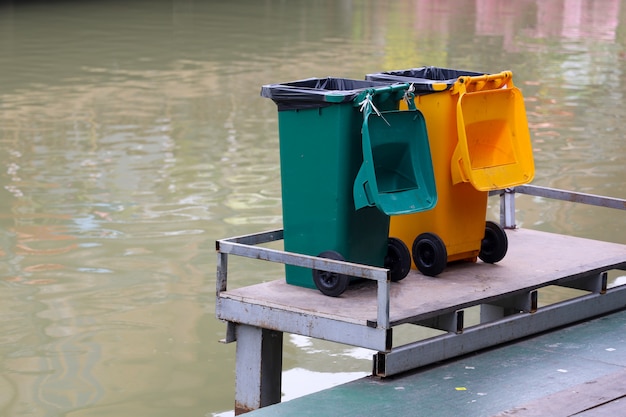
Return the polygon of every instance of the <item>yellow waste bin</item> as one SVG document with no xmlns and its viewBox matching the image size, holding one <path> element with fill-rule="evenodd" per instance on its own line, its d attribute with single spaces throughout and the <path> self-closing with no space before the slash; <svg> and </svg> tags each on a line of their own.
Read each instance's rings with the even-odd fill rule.
<svg viewBox="0 0 626 417">
<path fill-rule="evenodd" d="M 486 74 L 433 67 L 424 67 L 415 69 L 369 74 L 365 77 L 369 80 L 412 83 L 415 95 L 415 105 L 423 114 L 426 122 L 435 178 L 438 201 L 434 209 L 418 213 L 390 217 L 390 234 L 400 239 L 412 249 L 413 267 L 426 275 L 435 276 L 444 270 L 448 262 L 463 260 L 474 262 L 478 259 L 492 264 L 503 259 L 509 247 L 505 232 L 499 224 L 486 220 L 488 191 L 506 188 L 530 182 L 535 174 L 531 144 L 522 93 L 514 86 L 511 72 L 507 71 L 496 74 Z"/>
</svg>

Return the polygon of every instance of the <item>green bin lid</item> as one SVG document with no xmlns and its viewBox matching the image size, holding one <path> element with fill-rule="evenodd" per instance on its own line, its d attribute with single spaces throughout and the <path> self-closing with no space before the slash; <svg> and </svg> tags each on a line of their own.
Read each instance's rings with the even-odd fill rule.
<svg viewBox="0 0 626 417">
<path fill-rule="evenodd" d="M 277 105 L 279 111 L 286 110 L 317 108 L 329 106 L 333 104 L 350 102 L 356 98 L 359 94 L 368 89 L 380 87 L 386 87 L 393 83 L 388 81 L 358 80 L 328 77 L 326 78 L 311 78 L 284 83 L 264 85 L 261 89 L 261 96 L 272 99 Z"/>
</svg>

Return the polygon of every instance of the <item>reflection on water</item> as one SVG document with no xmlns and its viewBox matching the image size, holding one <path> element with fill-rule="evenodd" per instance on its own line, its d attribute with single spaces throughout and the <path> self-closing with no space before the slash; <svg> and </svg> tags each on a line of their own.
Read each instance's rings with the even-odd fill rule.
<svg viewBox="0 0 626 417">
<path fill-rule="evenodd" d="M 284 372 L 283 377 L 283 386 L 286 388 L 281 401 L 285 401 L 315 392 L 353 380 L 367 376 L 368 372 L 316 372 L 300 368 L 293 368 Z M 304 385 L 302 381 L 308 381 Z"/>
<path fill-rule="evenodd" d="M 128 2 L 5 2 L 0 5 L 0 162 L 0 416 L 115 415 L 209 415 L 233 410 L 234 346 L 218 344 L 225 326 L 214 318 L 214 239 L 282 227 L 276 107 L 258 95 L 262 84 L 326 76 L 361 78 L 367 73 L 427 65 L 492 72 L 511 69 L 525 97 L 536 162 L 536 184 L 621 197 L 626 196 L 623 160 L 624 32 L 626 11 L 618 0 L 566 0 L 362 1 L 358 0 L 201 2 L 190 0 L 135 0 Z M 303 393 L 301 381 L 317 381 L 307 389 L 319 389 L 369 372 L 371 352 L 293 336 L 285 340 L 285 362 L 286 399 Z M 626 243 L 623 213 L 519 196 L 519 223 L 528 227 Z M 281 277 L 279 266 L 233 261 L 230 283 L 237 286 Z"/>
<path fill-rule="evenodd" d="M 365 372 L 317 372 L 302 368 L 295 367 L 283 372 L 282 379 L 283 393 L 282 391 L 281 401 L 286 401 L 336 386 L 368 376 L 371 373 Z M 213 414 L 214 417 L 231 417 L 235 415 L 233 410 Z"/>
</svg>

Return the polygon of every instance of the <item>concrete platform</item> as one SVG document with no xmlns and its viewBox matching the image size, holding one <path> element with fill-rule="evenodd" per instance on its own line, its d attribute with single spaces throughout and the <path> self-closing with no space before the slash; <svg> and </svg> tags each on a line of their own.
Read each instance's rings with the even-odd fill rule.
<svg viewBox="0 0 626 417">
<path fill-rule="evenodd" d="M 312 416 L 395 416 L 462 417 L 511 416 L 522 417 L 551 416 L 617 417 L 626 415 L 626 310 L 612 314 L 462 357 L 419 370 L 387 378 L 368 377 L 303 397 L 250 412 L 249 417 Z"/>
</svg>

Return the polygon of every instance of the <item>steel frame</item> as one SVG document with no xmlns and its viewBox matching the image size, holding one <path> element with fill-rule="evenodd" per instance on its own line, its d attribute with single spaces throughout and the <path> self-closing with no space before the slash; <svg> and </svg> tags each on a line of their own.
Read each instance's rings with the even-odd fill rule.
<svg viewBox="0 0 626 417">
<path fill-rule="evenodd" d="M 282 354 L 282 331 L 368 348 L 378 351 L 373 358 L 373 372 L 375 376 L 386 377 L 484 348 L 617 310 L 626 308 L 626 285 L 607 289 L 607 274 L 594 272 L 571 278 L 566 278 L 550 284 L 585 290 L 588 294 L 540 308 L 537 304 L 537 290 L 532 290 L 510 295 L 505 294 L 480 305 L 480 324 L 465 328 L 464 323 L 464 310 L 452 311 L 446 306 L 428 318 L 412 324 L 444 330 L 445 334 L 394 348 L 392 341 L 392 328 L 395 323 L 390 323 L 390 275 L 387 269 L 269 249 L 258 245 L 283 239 L 282 229 L 217 240 L 216 316 L 227 323 L 225 343 L 237 341 L 236 374 L 236 415 L 280 401 Z M 323 314 L 304 314 L 251 303 L 242 309 L 241 304 L 221 295 L 227 290 L 228 255 L 233 255 L 327 271 L 377 281 L 377 306 L 376 321 L 370 321 L 365 325 L 337 319 Z M 613 198 L 529 185 L 490 192 L 500 197 L 500 222 L 505 228 L 515 229 L 515 197 L 517 193 L 622 210 L 626 210 L 626 199 Z M 622 266 L 626 266 L 626 255 Z"/>
</svg>

